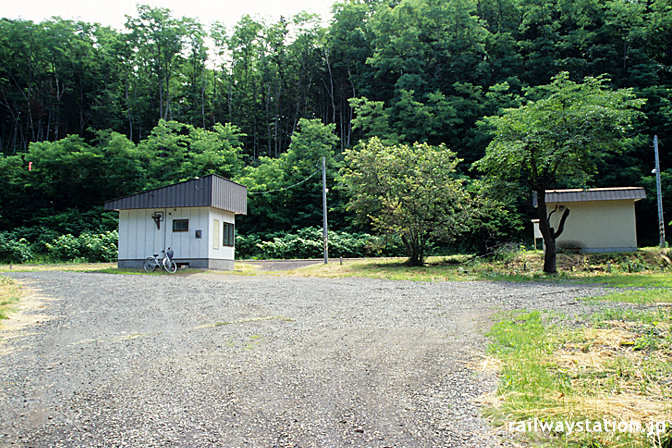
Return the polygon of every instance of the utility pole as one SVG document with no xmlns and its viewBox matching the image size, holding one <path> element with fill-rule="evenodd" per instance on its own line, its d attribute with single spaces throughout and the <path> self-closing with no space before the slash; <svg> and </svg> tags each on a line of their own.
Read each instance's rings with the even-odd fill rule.
<svg viewBox="0 0 672 448">
<path fill-rule="evenodd" d="M 658 138 L 656 134 L 654 137 L 655 165 L 657 194 L 658 218 L 659 229 L 660 243 L 660 247 L 664 248 L 666 243 L 665 240 L 665 226 L 663 214 L 661 181 L 659 160 L 658 143 Z"/>
<path fill-rule="evenodd" d="M 324 155 L 322 158 L 322 187 L 323 207 L 323 236 L 324 264 L 328 264 L 328 238 L 327 215 L 327 198 L 326 175 L 326 160 Z"/>
</svg>

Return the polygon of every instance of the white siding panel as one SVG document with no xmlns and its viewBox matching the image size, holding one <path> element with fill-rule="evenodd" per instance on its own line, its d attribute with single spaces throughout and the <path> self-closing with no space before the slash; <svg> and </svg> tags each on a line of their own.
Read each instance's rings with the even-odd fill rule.
<svg viewBox="0 0 672 448">
<path fill-rule="evenodd" d="M 218 220 L 221 223 L 231 223 L 235 224 L 235 216 L 232 212 L 227 212 L 223 210 L 214 208 L 209 208 L 209 233 L 213 233 L 213 224 L 214 220 Z M 212 244 L 208 245 L 209 258 L 213 259 L 234 260 L 235 251 L 234 247 L 221 245 L 222 237 L 223 236 L 219 235 L 220 242 L 219 249 L 213 249 Z M 219 232 L 222 233 L 224 225 L 223 224 L 219 226 Z M 212 242 L 213 238 L 210 235 L 208 241 Z"/>
<path fill-rule="evenodd" d="M 235 214 L 211 207 L 188 207 L 186 208 L 121 210 L 119 228 L 119 258 L 125 260 L 140 260 L 171 246 L 177 259 L 203 259 L 207 258 L 223 260 L 234 260 L 234 248 L 221 245 L 221 234 L 219 250 L 212 249 L 212 225 L 214 218 L 221 222 L 235 223 Z M 189 219 L 189 230 L 185 232 L 173 232 L 172 227 L 174 219 Z M 164 218 L 158 230 L 152 217 L 155 212 L 163 213 Z M 196 238 L 196 230 L 201 230 L 201 238 Z M 222 224 L 218 231 L 222 232 Z"/>
<path fill-rule="evenodd" d="M 119 211 L 119 232 L 118 251 L 118 255 L 120 259 L 128 259 L 129 248 L 128 215 L 128 211 L 124 210 Z"/>
<path fill-rule="evenodd" d="M 176 258 L 207 258 L 207 208 L 203 207 L 191 207 L 187 208 L 175 208 L 167 210 L 168 218 L 166 224 L 166 247 L 170 247 L 174 250 Z M 188 232 L 173 232 L 173 221 L 177 219 L 189 219 Z M 200 239 L 196 238 L 196 230 L 201 230 L 202 236 Z"/>
<path fill-rule="evenodd" d="M 151 209 L 141 209 L 137 210 L 124 210 L 120 211 L 119 240 L 119 259 L 143 259 L 155 253 L 159 253 L 163 248 L 164 235 L 166 224 L 165 220 L 161 222 L 161 228 L 158 230 L 152 216 L 154 212 L 164 212 L 163 210 Z"/>
</svg>

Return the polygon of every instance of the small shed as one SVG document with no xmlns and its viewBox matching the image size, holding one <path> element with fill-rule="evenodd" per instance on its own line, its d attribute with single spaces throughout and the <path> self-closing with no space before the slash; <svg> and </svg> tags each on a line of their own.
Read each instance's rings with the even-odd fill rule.
<svg viewBox="0 0 672 448">
<path fill-rule="evenodd" d="M 646 197 L 644 189 L 640 187 L 621 187 L 614 188 L 546 190 L 545 200 L 548 212 L 558 209 L 551 217 L 550 225 L 557 229 L 562 214 L 567 207 L 570 211 L 563 233 L 557 239 L 557 248 L 578 250 L 582 252 L 624 252 L 637 250 L 635 202 Z M 535 238 L 541 235 L 538 228 L 538 220 L 533 220 Z M 533 198 L 533 207 L 537 206 L 536 193 Z"/>
<path fill-rule="evenodd" d="M 174 250 L 174 259 L 179 265 L 205 269 L 232 270 L 235 256 L 235 215 L 247 213 L 247 187 L 211 173 L 206 176 L 105 202 L 105 210 L 119 210 L 118 268 L 141 269 L 145 258 L 170 247 Z"/>
</svg>

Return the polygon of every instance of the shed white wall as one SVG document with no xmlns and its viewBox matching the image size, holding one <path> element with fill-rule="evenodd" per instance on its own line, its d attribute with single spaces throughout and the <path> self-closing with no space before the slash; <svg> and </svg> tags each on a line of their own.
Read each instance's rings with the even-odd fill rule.
<svg viewBox="0 0 672 448">
<path fill-rule="evenodd" d="M 219 269 L 231 269 L 235 255 L 234 247 L 221 245 L 221 234 L 219 249 L 213 249 L 213 223 L 215 219 L 220 220 L 220 233 L 223 227 L 221 223 L 226 222 L 235 224 L 235 214 L 210 207 L 189 207 L 185 208 L 151 209 L 120 210 L 119 223 L 119 267 L 137 267 L 138 262 L 155 253 L 160 253 L 164 248 L 171 247 L 174 251 L 176 261 L 188 263 L 193 267 L 203 267 Z M 177 219 L 189 219 L 188 232 L 173 232 L 173 221 Z M 163 213 L 163 219 L 159 230 L 151 216 L 155 213 Z M 201 238 L 197 238 L 195 233 L 201 230 Z"/>
<path fill-rule="evenodd" d="M 235 214 L 221 210 L 220 209 L 210 208 L 209 210 L 208 225 L 208 258 L 226 260 L 234 260 L 234 246 L 223 246 L 222 241 L 223 223 L 230 223 L 235 225 Z M 219 249 L 214 249 L 213 244 L 215 237 L 213 230 L 215 219 L 219 221 Z"/>
<path fill-rule="evenodd" d="M 637 249 L 635 208 L 633 200 L 612 200 L 608 201 L 596 201 L 557 203 L 570 209 L 570 214 L 566 222 L 564 232 L 557 238 L 558 247 L 579 248 L 588 252 L 625 251 Z M 562 212 L 558 211 L 552 215 L 550 225 L 557 229 Z M 547 203 L 549 212 L 555 208 L 556 203 Z"/>
</svg>

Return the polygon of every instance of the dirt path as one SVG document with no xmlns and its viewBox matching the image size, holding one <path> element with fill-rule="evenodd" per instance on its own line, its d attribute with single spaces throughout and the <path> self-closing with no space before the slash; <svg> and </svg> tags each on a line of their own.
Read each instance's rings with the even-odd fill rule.
<svg viewBox="0 0 672 448">
<path fill-rule="evenodd" d="M 5 354 L 0 357 L 0 447 L 177 447 L 493 447 L 502 443 L 479 414 L 476 398 L 495 389 L 495 376 L 473 370 L 485 348 L 484 330 L 492 310 L 510 308 L 560 308 L 566 313 L 585 311 L 586 307 L 573 299 L 596 291 L 588 288 L 480 283 L 420 283 L 354 279 L 276 278 L 219 275 L 217 280 L 185 277 L 121 275 L 62 272 L 13 273 L 13 277 L 51 298 L 40 312 L 51 317 L 21 331 L 20 336 L 2 342 Z"/>
</svg>

